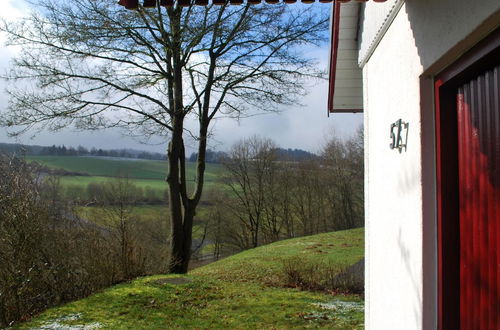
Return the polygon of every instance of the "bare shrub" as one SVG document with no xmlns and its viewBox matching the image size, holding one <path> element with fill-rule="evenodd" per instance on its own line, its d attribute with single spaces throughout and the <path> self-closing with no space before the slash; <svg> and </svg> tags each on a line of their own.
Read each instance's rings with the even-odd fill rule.
<svg viewBox="0 0 500 330">
<path fill-rule="evenodd" d="M 134 233 L 141 232 L 137 225 L 137 217 L 133 215 L 134 206 L 141 197 L 138 187 L 133 184 L 127 177 L 122 177 L 108 182 L 102 186 L 103 199 L 102 197 L 104 216 L 107 227 L 112 229 L 110 232 L 110 237 L 113 241 L 113 245 L 120 261 L 120 266 L 124 279 L 130 279 L 136 277 L 145 273 L 145 256 L 136 234 Z"/>
<path fill-rule="evenodd" d="M 319 263 L 315 262 L 301 260 L 301 259 L 296 257 L 294 258 L 287 259 L 283 261 L 284 285 L 308 290 L 317 290 L 321 289 L 322 276 L 321 271 L 323 265 Z"/>
<path fill-rule="evenodd" d="M 169 257 L 168 235 L 169 227 L 168 215 L 165 213 L 165 218 L 149 218 L 139 217 L 135 220 L 134 231 L 135 241 L 144 257 L 143 266 L 142 264 L 144 275 L 153 274 L 166 273 Z"/>
<path fill-rule="evenodd" d="M 347 293 L 364 294 L 364 258 L 356 263 L 347 267 L 341 267 L 332 271 L 330 267 L 325 269 L 325 286 L 329 289 L 338 292 Z"/>
<path fill-rule="evenodd" d="M 92 207 L 86 215 L 92 223 L 100 224 L 107 232 L 106 238 L 119 264 L 120 276 L 125 279 L 131 279 L 138 276 L 166 271 L 168 252 L 168 217 L 145 216 L 135 211 L 137 205 L 143 198 L 142 188 L 138 187 L 127 177 L 120 177 L 101 184 L 101 197 L 95 200 L 95 207 Z"/>
<path fill-rule="evenodd" d="M 282 279 L 280 284 L 284 286 L 298 288 L 305 290 L 360 294 L 364 293 L 363 269 L 358 266 L 353 267 L 359 263 L 352 266 L 347 266 L 315 261 L 305 261 L 295 257 L 284 260 L 282 266 Z"/>
<path fill-rule="evenodd" d="M 44 185 L 44 181 L 36 167 L 18 159 L 0 155 L 0 327 L 6 327 L 16 321 L 23 320 L 51 306 L 82 297 L 124 279 L 120 274 L 117 259 L 112 252 L 112 247 L 107 239 L 109 231 L 75 216 L 71 209 L 59 200 L 59 180 L 47 180 L 48 184 Z"/>
</svg>

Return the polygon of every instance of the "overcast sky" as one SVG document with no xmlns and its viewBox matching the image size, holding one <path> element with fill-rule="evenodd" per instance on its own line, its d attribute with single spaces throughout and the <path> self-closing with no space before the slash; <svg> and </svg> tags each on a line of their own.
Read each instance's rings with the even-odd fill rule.
<svg viewBox="0 0 500 330">
<path fill-rule="evenodd" d="M 334 114 L 327 117 L 326 107 L 328 81 L 323 81 L 311 88 L 309 94 L 301 100 L 302 106 L 290 107 L 277 114 L 270 114 L 260 115 L 243 119 L 238 122 L 232 119 L 219 119 L 215 124 L 213 137 L 209 147 L 218 150 L 226 150 L 234 143 L 242 138 L 251 136 L 255 134 L 273 139 L 280 146 L 286 148 L 299 148 L 314 152 L 318 151 L 327 138 L 333 134 L 343 137 L 351 136 L 361 124 L 363 119 L 361 114 Z M 106 149 L 115 148 L 132 148 L 163 152 L 166 147 L 166 143 L 157 143 L 153 145 L 146 145 L 127 136 L 116 130 L 107 130 L 88 132 L 76 132 L 70 129 L 59 132 L 28 133 L 17 139 L 8 138 L 5 128 L 0 127 L 0 142 L 16 142 L 28 144 L 77 146 L 94 147 Z M 22 0 L 1 0 L 3 4 L 0 16 L 11 20 L 22 15 L 29 10 Z M 2 75 L 8 68 L 10 59 L 15 53 L 15 49 L 6 48 L 3 44 L 5 39 L 0 32 L 0 71 Z M 327 68 L 329 48 L 325 47 L 314 51 L 314 55 L 318 60 L 323 68 Z M 0 111 L 5 111 L 9 99 L 5 93 L 5 82 L 0 80 Z M 188 145 L 188 152 L 194 150 Z"/>
</svg>

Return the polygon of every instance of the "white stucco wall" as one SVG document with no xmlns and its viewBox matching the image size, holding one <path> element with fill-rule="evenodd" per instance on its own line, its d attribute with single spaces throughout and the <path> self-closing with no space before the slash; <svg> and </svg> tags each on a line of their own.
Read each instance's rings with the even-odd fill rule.
<svg viewBox="0 0 500 330">
<path fill-rule="evenodd" d="M 424 302 L 423 263 L 423 252 L 426 260 L 437 260 L 435 238 L 432 230 L 425 230 L 427 237 L 423 237 L 423 223 L 435 224 L 435 213 L 423 211 L 423 197 L 434 193 L 433 180 L 423 180 L 434 175 L 434 169 L 427 166 L 423 171 L 422 152 L 434 154 L 433 146 L 423 142 L 422 132 L 433 132 L 433 114 L 425 115 L 426 122 L 422 123 L 421 108 L 421 76 L 432 75 L 443 69 L 480 39 L 474 40 L 470 35 L 480 38 L 477 30 L 491 19 L 491 15 L 500 10 L 500 0 L 439 0 L 407 0 L 395 14 L 375 48 L 370 51 L 368 44 L 376 33 L 363 33 L 361 48 L 367 56 L 363 70 L 365 125 L 365 143 L 366 267 L 366 329 L 435 329 L 437 322 L 437 293 L 429 295 L 427 289 Z M 389 148 L 390 124 L 399 119 L 409 123 L 409 129 L 407 150 L 400 153 Z M 435 293 L 437 265 L 431 263 L 431 268 L 425 268 L 434 273 L 425 277 L 434 281 L 426 284 Z M 368 2 L 364 10 L 365 16 L 375 11 L 376 3 Z M 387 16 L 390 5 L 381 9 Z M 424 220 L 424 214 L 433 218 Z M 364 27 L 374 28 L 371 23 Z M 423 241 L 432 242 L 423 246 Z M 481 34 L 487 35 L 486 28 Z M 422 142 L 427 148 L 422 150 Z M 385 21 L 378 16 L 378 21 Z"/>
<path fill-rule="evenodd" d="M 367 224 L 367 306 L 368 310 L 366 323 L 370 329 L 421 329 L 421 285 L 422 271 L 421 250 L 422 202 L 420 156 L 419 76 L 422 71 L 408 19 L 403 13 L 396 17 L 386 35 L 363 70 L 365 85 L 365 124 L 368 142 L 366 155 L 369 160 L 366 169 L 368 202 L 366 206 Z M 389 148 L 390 124 L 399 119 L 409 123 L 407 150 L 400 153 Z"/>
</svg>

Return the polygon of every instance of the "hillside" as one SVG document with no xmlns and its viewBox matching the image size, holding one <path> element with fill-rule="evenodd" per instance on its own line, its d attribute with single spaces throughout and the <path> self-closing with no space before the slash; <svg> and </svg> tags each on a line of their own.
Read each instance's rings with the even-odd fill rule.
<svg viewBox="0 0 500 330">
<path fill-rule="evenodd" d="M 197 269 L 185 276 L 169 275 L 160 275 L 141 278 L 129 283 L 121 284 L 89 297 L 45 312 L 30 322 L 17 327 L 24 329 L 36 328 L 51 329 L 168 329 L 172 328 L 187 329 L 279 329 L 302 328 L 359 329 L 363 328 L 363 303 L 360 297 L 355 295 L 334 295 L 318 292 L 301 291 L 283 286 L 283 265 L 291 261 L 300 263 L 319 262 L 341 266 L 353 264 L 363 258 L 363 229 L 354 229 L 282 241 L 247 251 Z"/>
</svg>

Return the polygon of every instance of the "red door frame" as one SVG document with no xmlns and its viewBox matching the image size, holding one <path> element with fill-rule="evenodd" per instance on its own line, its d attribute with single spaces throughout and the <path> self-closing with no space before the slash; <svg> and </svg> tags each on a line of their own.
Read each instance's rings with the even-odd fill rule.
<svg viewBox="0 0 500 330">
<path fill-rule="evenodd" d="M 458 141 L 456 103 L 456 89 L 459 84 L 471 78 L 475 73 L 483 71 L 495 64 L 500 56 L 500 28 L 497 29 L 437 76 L 434 83 L 436 136 L 436 171 L 438 258 L 438 329 L 460 329 L 460 232 L 457 219 L 459 219 L 458 181 Z"/>
</svg>

